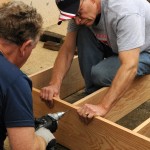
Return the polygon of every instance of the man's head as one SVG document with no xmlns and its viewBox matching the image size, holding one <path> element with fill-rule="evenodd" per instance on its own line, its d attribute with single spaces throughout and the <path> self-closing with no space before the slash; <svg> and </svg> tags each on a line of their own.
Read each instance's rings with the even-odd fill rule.
<svg viewBox="0 0 150 150">
<path fill-rule="evenodd" d="M 78 24 L 84 24 L 88 26 L 93 24 L 94 21 L 96 17 L 96 15 L 100 13 L 100 0 L 56 0 L 56 4 L 58 8 L 60 11 L 59 21 L 58 24 L 60 24 L 62 20 L 63 21 L 71 19 L 75 19 L 75 22 Z"/>
<path fill-rule="evenodd" d="M 80 0 L 56 0 L 57 7 L 59 8 L 60 12 L 59 21 L 62 21 L 74 18 L 76 15 L 78 11 L 80 4 Z"/>
<path fill-rule="evenodd" d="M 34 48 L 42 32 L 42 23 L 43 23 L 41 15 L 36 12 L 36 9 L 27 5 L 22 2 L 18 1 L 13 1 L 15 2 L 10 2 L 2 5 L 1 7 L 0 5 L 0 37 L 1 41 L 3 41 L 0 48 L 1 48 L 1 51 L 4 51 L 9 54 L 8 49 L 7 51 L 8 45 L 10 45 L 16 47 L 18 47 L 19 52 L 21 53 L 20 56 L 22 57 L 22 63 L 21 60 L 20 62 L 21 58 L 18 57 L 18 62 L 14 62 L 17 66 L 24 65 L 22 64 L 26 61 L 30 54 L 32 49 Z M 2 49 L 1 47 L 4 46 L 6 47 Z M 15 55 L 15 51 L 14 49 L 14 53 Z M 6 46 L 7 44 L 7 48 Z"/>
</svg>

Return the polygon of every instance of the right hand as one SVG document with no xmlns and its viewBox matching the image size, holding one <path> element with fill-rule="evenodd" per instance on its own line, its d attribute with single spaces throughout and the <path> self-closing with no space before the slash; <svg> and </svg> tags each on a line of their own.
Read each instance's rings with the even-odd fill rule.
<svg viewBox="0 0 150 150">
<path fill-rule="evenodd" d="M 35 132 L 36 135 L 41 137 L 45 140 L 47 147 L 49 144 L 49 147 L 54 147 L 56 144 L 56 139 L 49 129 L 47 129 L 43 127 L 39 129 Z"/>
<path fill-rule="evenodd" d="M 59 99 L 59 96 L 60 90 L 58 86 L 51 84 L 51 85 L 44 87 L 41 89 L 40 94 L 41 99 L 47 103 L 48 105 L 52 107 L 53 105 L 53 97 L 58 97 Z"/>
</svg>

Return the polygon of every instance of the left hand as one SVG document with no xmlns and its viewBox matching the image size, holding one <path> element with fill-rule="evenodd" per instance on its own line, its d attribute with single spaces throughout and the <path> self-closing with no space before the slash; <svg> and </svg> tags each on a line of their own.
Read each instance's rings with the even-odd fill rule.
<svg viewBox="0 0 150 150">
<path fill-rule="evenodd" d="M 108 111 L 100 104 L 99 105 L 85 104 L 77 110 L 77 114 L 78 113 L 81 120 L 86 124 L 87 124 L 94 118 L 92 117 L 99 116 L 104 117 Z"/>
</svg>

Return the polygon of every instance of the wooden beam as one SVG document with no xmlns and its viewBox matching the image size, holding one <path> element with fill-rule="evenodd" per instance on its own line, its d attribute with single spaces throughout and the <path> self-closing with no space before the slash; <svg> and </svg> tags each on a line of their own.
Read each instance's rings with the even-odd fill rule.
<svg viewBox="0 0 150 150">
<path fill-rule="evenodd" d="M 125 94 L 115 105 L 111 110 L 106 116 L 105 118 L 114 122 L 115 122 L 133 110 L 149 99 L 150 99 L 150 75 L 145 75 L 147 76 L 140 77 L 135 80 L 129 89 Z M 107 92 L 108 88 L 103 88 L 82 99 L 75 103 L 73 104 L 79 107 L 86 103 L 90 103 L 95 104 L 99 103 L 100 101 L 103 97 L 106 92 Z"/>
<path fill-rule="evenodd" d="M 55 98 L 54 103 L 54 108 L 50 109 L 46 106 L 44 102 L 41 102 L 40 98 L 39 97 L 39 91 L 34 89 L 33 90 L 33 95 L 34 113 L 36 117 L 52 112 L 64 111 L 68 111 L 64 116 L 64 117 L 60 119 L 58 126 L 58 128 L 55 134 L 56 138 L 58 142 L 59 143 L 72 150 L 95 150 L 99 149 L 104 150 L 117 150 L 121 149 L 126 150 L 138 150 L 136 149 L 143 150 L 149 150 L 150 148 L 150 139 L 141 135 L 137 133 L 135 133 L 130 130 L 120 126 L 110 121 L 103 118 L 99 117 L 94 118 L 92 122 L 88 125 L 83 124 L 79 118 L 76 111 L 77 107 L 64 101 Z"/>
<path fill-rule="evenodd" d="M 58 43 L 63 43 L 65 36 L 54 32 L 48 31 L 43 31 L 45 32 L 41 35 L 40 40 L 40 41 L 44 42 L 51 41 Z"/>
<path fill-rule="evenodd" d="M 78 62 L 78 58 L 76 55 L 73 60 L 73 62 L 70 69 L 65 78 L 63 81 L 60 92 L 60 96 L 62 100 L 63 99 L 68 96 L 84 88 L 84 81 L 81 75 Z M 47 86 L 50 80 L 52 73 L 52 71 L 53 67 L 50 68 L 45 70 L 37 73 L 35 74 L 29 75 L 29 77 L 32 81 L 33 83 L 33 87 L 38 88 L 36 89 L 41 89 L 42 87 Z"/>
<path fill-rule="evenodd" d="M 47 42 L 44 42 L 43 48 L 49 49 L 50 50 L 59 51 L 60 47 L 62 46 L 62 44 L 55 42 L 49 41 L 45 41 Z"/>
<path fill-rule="evenodd" d="M 145 135 L 145 136 L 150 138 L 150 118 L 148 119 L 141 124 L 136 128 L 132 131 L 139 133 L 143 135 Z"/>
</svg>

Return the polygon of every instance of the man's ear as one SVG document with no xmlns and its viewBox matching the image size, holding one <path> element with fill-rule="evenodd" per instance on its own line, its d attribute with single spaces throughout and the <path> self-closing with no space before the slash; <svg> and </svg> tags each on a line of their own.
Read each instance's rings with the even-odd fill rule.
<svg viewBox="0 0 150 150">
<path fill-rule="evenodd" d="M 24 56 L 25 52 L 32 48 L 32 42 L 34 41 L 30 40 L 27 40 L 27 41 L 23 43 L 20 47 L 20 52 L 21 56 Z"/>
</svg>

